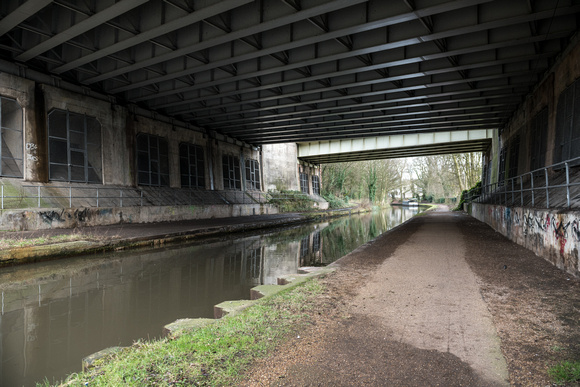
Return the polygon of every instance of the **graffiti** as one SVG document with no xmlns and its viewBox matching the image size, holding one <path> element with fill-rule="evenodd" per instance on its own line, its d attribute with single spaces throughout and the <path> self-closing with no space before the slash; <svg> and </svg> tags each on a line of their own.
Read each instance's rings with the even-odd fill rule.
<svg viewBox="0 0 580 387">
<path fill-rule="evenodd" d="M 575 240 L 575 241 L 580 242 L 580 223 L 578 219 L 575 219 L 572 224 L 572 234 Z"/>
<path fill-rule="evenodd" d="M 507 222 L 511 223 L 511 210 L 508 206 L 507 208 L 506 206 L 504 214 L 504 218 L 505 222 Z"/>
<path fill-rule="evenodd" d="M 523 234 L 526 236 L 532 232 L 533 232 L 535 221 L 534 217 L 531 215 L 524 215 L 523 220 Z"/>
<path fill-rule="evenodd" d="M 544 231 L 545 233 L 548 229 L 550 225 L 550 220 L 549 215 L 546 215 L 546 218 L 540 217 L 536 217 L 534 218 L 536 225 L 537 230 Z"/>
<path fill-rule="evenodd" d="M 53 222 L 62 222 L 66 221 L 62 219 L 62 217 L 64 210 L 60 213 L 56 212 L 57 211 L 40 212 L 39 214 L 43 221 L 48 224 L 52 225 Z"/>
<path fill-rule="evenodd" d="M 74 217 L 77 221 L 81 222 L 85 222 L 89 220 L 92 214 L 89 210 L 90 209 L 86 208 L 82 210 L 77 209 L 74 213 Z"/>
<path fill-rule="evenodd" d="M 26 159 L 27 157 L 27 160 L 36 162 L 39 160 L 37 156 L 37 152 L 38 148 L 36 144 L 34 143 L 26 143 L 25 146 L 27 154 Z"/>
<path fill-rule="evenodd" d="M 552 221 L 552 226 L 554 231 L 554 235 L 556 239 L 557 243 L 558 241 L 560 245 L 560 254 L 564 256 L 566 241 L 567 243 L 567 228 L 569 227 L 570 223 L 569 221 L 565 226 L 562 221 L 561 223 L 553 218 Z"/>
<path fill-rule="evenodd" d="M 520 218 L 519 212 L 516 210 L 514 211 L 513 212 L 513 222 L 516 226 L 520 226 L 521 219 Z"/>
</svg>

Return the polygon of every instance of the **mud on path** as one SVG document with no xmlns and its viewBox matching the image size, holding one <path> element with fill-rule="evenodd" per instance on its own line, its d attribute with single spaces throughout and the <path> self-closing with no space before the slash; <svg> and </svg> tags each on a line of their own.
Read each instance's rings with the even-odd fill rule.
<svg viewBox="0 0 580 387">
<path fill-rule="evenodd" d="M 312 313 L 310 327 L 298 333 L 271 357 L 258 361 L 245 377 L 247 386 L 332 386 L 336 385 L 437 386 L 550 386 L 547 367 L 557 361 L 580 358 L 580 282 L 496 233 L 486 225 L 466 215 L 448 212 L 435 212 L 418 217 L 356 250 L 339 261 L 339 270 L 323 280 L 327 290 Z"/>
</svg>

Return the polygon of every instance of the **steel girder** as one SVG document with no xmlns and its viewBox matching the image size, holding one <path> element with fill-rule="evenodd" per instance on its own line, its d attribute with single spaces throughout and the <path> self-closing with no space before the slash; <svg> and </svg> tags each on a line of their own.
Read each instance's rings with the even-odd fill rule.
<svg viewBox="0 0 580 387">
<path fill-rule="evenodd" d="M 304 142 L 460 130 L 501 128 L 576 32 L 580 0 L 416 0 L 117 0 L 3 0 L 0 4 L 0 59 L 17 69 L 24 66 L 116 98 L 123 103 L 134 104 L 203 129 L 226 135 L 253 145 L 287 142 Z"/>
</svg>

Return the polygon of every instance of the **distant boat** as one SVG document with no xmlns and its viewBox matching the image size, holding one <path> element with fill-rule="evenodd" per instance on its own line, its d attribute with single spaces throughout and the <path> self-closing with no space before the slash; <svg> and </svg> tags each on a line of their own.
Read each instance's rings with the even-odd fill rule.
<svg viewBox="0 0 580 387">
<path fill-rule="evenodd" d="M 413 198 L 412 198 L 408 200 L 404 200 L 402 203 L 403 206 L 416 207 L 418 206 L 418 202 L 417 199 Z"/>
</svg>

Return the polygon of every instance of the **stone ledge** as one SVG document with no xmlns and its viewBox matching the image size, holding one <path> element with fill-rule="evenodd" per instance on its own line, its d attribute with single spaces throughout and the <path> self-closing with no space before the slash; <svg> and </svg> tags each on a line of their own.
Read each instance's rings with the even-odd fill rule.
<svg viewBox="0 0 580 387">
<path fill-rule="evenodd" d="M 191 331 L 196 329 L 201 328 L 214 323 L 217 320 L 208 318 L 187 318 L 183 319 L 179 319 L 163 327 L 163 336 L 170 338 L 175 338 L 181 335 L 185 331 Z"/>
<path fill-rule="evenodd" d="M 214 306 L 214 316 L 217 320 L 227 315 L 233 315 L 237 314 L 256 302 L 253 300 L 238 300 L 234 301 L 225 301 L 221 303 Z"/>
<path fill-rule="evenodd" d="M 65 242 L 35 246 L 19 247 L 11 248 L 0 251 L 0 262 L 4 264 L 16 262 L 27 262 L 34 261 L 54 256 L 64 256 L 76 254 L 80 251 L 88 253 L 100 248 L 103 244 L 96 242 L 82 240 L 78 241 Z"/>
</svg>

